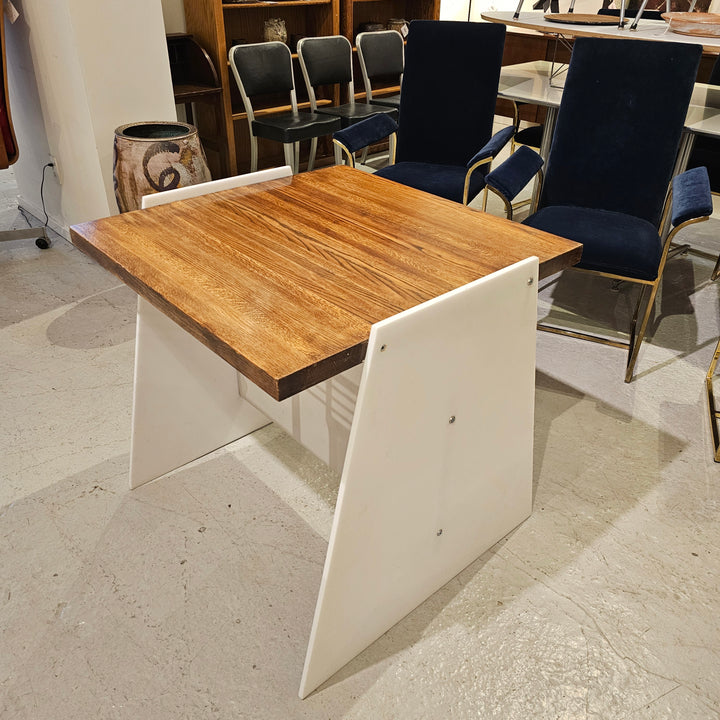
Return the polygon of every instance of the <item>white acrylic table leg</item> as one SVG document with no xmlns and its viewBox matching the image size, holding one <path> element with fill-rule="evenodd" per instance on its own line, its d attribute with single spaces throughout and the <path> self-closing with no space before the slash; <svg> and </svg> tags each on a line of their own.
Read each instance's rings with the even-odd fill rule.
<svg viewBox="0 0 720 720">
<path fill-rule="evenodd" d="M 531 512 L 537 258 L 529 259 L 373 326 L 358 395 L 331 534 L 299 695 L 303 698 L 526 518 Z"/>
<path fill-rule="evenodd" d="M 139 297 L 138 307 L 130 473 L 130 486 L 134 488 L 226 444 L 267 424 L 269 420 L 238 394 L 236 370 L 145 300 Z"/>
</svg>

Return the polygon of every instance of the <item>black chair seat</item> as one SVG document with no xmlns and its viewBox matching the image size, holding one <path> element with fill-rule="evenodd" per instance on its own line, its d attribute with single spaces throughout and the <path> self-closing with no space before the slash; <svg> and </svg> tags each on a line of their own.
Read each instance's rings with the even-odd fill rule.
<svg viewBox="0 0 720 720">
<path fill-rule="evenodd" d="M 518 131 L 513 138 L 515 144 L 523 145 L 527 145 L 531 147 L 537 148 L 541 147 L 543 132 L 544 128 L 543 125 L 532 125 Z"/>
<path fill-rule="evenodd" d="M 646 220 L 617 212 L 571 206 L 548 206 L 527 218 L 523 224 L 584 244 L 581 260 L 576 267 L 649 281 L 656 280 L 662 253 L 662 244 L 656 227 Z"/>
<path fill-rule="evenodd" d="M 318 113 L 335 116 L 341 119 L 343 127 L 347 127 L 352 124 L 378 113 L 384 113 L 389 115 L 395 120 L 397 120 L 398 114 L 396 109 L 368 103 L 354 103 L 335 106 L 323 107 L 318 108 Z"/>
<path fill-rule="evenodd" d="M 374 96 L 371 102 L 372 105 L 377 105 L 395 108 L 395 109 L 399 109 L 400 105 L 400 94 L 387 96 L 375 97 Z"/>
<path fill-rule="evenodd" d="M 703 136 L 696 137 L 694 147 L 687 164 L 687 168 L 706 166 L 710 180 L 711 189 L 715 193 L 720 193 L 720 143 L 717 139 Z"/>
<path fill-rule="evenodd" d="M 314 138 L 319 135 L 330 134 L 341 128 L 342 124 L 340 118 L 318 113 L 300 113 L 295 115 L 289 113 L 284 115 L 270 116 L 264 117 L 260 120 L 252 121 L 252 133 L 259 137 L 283 143 L 292 143 Z"/>
<path fill-rule="evenodd" d="M 463 203 L 463 192 L 467 168 L 462 166 L 407 161 L 387 166 L 376 171 L 376 175 L 459 203 Z M 469 197 L 473 199 L 485 186 L 485 179 L 482 172 L 474 172 L 471 178 Z"/>
</svg>

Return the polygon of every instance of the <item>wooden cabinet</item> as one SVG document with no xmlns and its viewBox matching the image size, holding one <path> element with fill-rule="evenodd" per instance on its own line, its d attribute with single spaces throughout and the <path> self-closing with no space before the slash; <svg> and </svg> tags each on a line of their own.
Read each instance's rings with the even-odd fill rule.
<svg viewBox="0 0 720 720">
<path fill-rule="evenodd" d="M 277 0 L 273 2 L 223 2 L 219 0 L 184 0 L 187 30 L 206 50 L 216 67 L 220 81 L 223 110 L 219 118 L 208 108 L 196 105 L 194 118 L 201 137 L 216 137 L 219 141 L 205 148 L 213 179 L 249 171 L 249 133 L 247 120 L 236 84 L 228 63 L 228 50 L 233 44 L 262 42 L 265 21 L 274 18 L 283 18 L 287 31 L 288 43 L 292 48 L 299 37 L 339 34 L 339 0 Z M 284 163 L 281 144 L 259 140 L 259 167 L 267 167 Z M 300 110 L 309 108 L 300 67 L 295 66 L 295 80 Z M 329 103 L 335 98 L 325 97 L 320 102 Z M 279 108 L 267 107 L 268 112 Z"/>
<path fill-rule="evenodd" d="M 355 36 L 361 31 L 360 26 L 366 23 L 379 23 L 385 28 L 389 19 L 403 19 L 409 22 L 415 19 L 439 19 L 440 0 L 341 0 L 341 32 L 354 44 Z"/>
</svg>

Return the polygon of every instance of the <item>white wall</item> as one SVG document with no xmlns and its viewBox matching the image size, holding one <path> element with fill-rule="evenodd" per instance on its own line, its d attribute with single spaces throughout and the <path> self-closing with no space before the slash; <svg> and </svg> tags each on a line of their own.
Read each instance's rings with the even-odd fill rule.
<svg viewBox="0 0 720 720">
<path fill-rule="evenodd" d="M 169 33 L 181 33 L 186 32 L 186 25 L 185 21 L 183 0 L 161 0 L 166 32 Z"/>
<path fill-rule="evenodd" d="M 13 0 L 21 16 L 14 24 L 6 23 L 10 104 L 21 156 L 15 167 L 21 206 L 38 215 L 42 169 L 51 156 L 56 160 L 61 182 L 47 170 L 44 195 L 55 229 L 117 213 L 112 183 L 112 148 L 115 128 L 130 121 L 176 119 L 161 3 L 152 0 Z"/>
</svg>

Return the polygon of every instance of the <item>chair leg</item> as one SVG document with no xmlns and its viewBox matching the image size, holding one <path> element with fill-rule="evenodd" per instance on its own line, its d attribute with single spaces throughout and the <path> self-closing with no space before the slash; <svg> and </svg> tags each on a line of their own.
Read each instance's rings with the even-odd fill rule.
<svg viewBox="0 0 720 720">
<path fill-rule="evenodd" d="M 258 145 L 257 138 L 251 132 L 250 139 L 250 172 L 257 172 L 258 162 Z"/>
<path fill-rule="evenodd" d="M 644 337 L 651 312 L 653 308 L 656 295 L 659 286 L 660 278 L 658 278 L 652 286 L 651 293 L 646 305 L 639 332 L 636 335 L 637 320 L 645 292 L 647 286 L 643 285 L 640 294 L 633 318 L 628 353 L 628 358 L 625 377 L 625 382 L 629 383 L 632 379 L 634 368 L 642 341 Z"/>
<path fill-rule="evenodd" d="M 293 143 L 293 155 L 295 163 L 294 168 L 294 174 L 297 174 L 299 172 L 300 150 L 300 141 Z"/>
<path fill-rule="evenodd" d="M 293 174 L 297 174 L 297 162 L 296 155 L 293 143 L 284 143 L 283 146 L 284 151 L 285 163 L 291 167 Z"/>
<path fill-rule="evenodd" d="M 720 339 L 714 351 L 713 357 L 706 376 L 706 387 L 710 420 L 710 424 L 713 440 L 714 458 L 715 462 L 720 462 L 720 435 L 718 431 L 718 421 L 720 418 L 720 414 L 717 409 L 715 403 L 712 381 L 720 354 Z"/>
<path fill-rule="evenodd" d="M 307 170 L 310 171 L 314 168 L 314 164 L 316 156 L 318 139 L 316 137 L 311 139 L 310 150 L 309 154 Z"/>
<path fill-rule="evenodd" d="M 714 281 L 719 277 L 720 277 L 720 256 L 719 256 L 711 276 L 711 280 Z"/>
<path fill-rule="evenodd" d="M 334 159 L 335 165 L 342 165 L 343 163 L 342 152 L 339 146 L 334 143 Z"/>
</svg>

